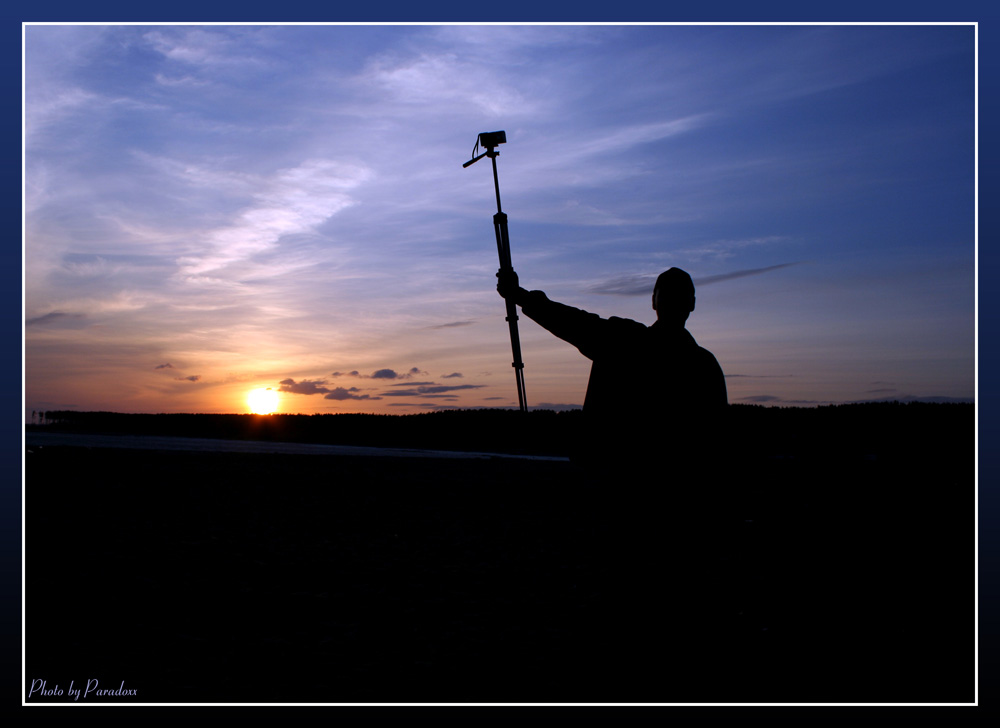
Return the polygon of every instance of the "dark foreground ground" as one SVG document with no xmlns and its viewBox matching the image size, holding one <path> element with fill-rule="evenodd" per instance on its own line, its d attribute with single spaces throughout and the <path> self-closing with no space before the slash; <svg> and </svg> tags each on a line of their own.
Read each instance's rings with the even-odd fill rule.
<svg viewBox="0 0 1000 728">
<path fill-rule="evenodd" d="M 748 458 L 711 467 L 698 499 L 682 500 L 668 483 L 654 491 L 644 478 L 589 486 L 569 463 L 516 460 L 433 460 L 41 448 L 26 455 L 26 695 L 36 678 L 65 694 L 28 699 L 67 702 L 69 684 L 138 691 L 135 695 L 88 696 L 80 701 L 199 702 L 388 703 L 971 702 L 974 698 L 974 473 L 970 447 L 967 461 L 927 450 L 921 458 L 857 455 Z"/>
</svg>

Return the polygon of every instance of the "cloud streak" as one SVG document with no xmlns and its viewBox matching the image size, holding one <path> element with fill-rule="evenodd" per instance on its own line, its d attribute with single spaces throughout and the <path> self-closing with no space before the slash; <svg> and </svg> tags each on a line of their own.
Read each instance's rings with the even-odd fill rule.
<svg viewBox="0 0 1000 728">
<path fill-rule="evenodd" d="M 657 278 L 659 274 L 641 274 L 616 277 L 589 287 L 587 292 L 605 295 L 619 295 L 623 296 L 646 295 L 651 295 Z M 740 278 L 762 274 L 800 264 L 800 261 L 780 264 L 757 268 L 738 270 L 716 275 L 693 277 L 694 285 L 699 286 L 712 284 Z"/>
<path fill-rule="evenodd" d="M 231 225 L 212 231 L 205 240 L 203 253 L 178 257 L 179 275 L 199 278 L 272 250 L 283 237 L 314 231 L 319 225 L 356 202 L 348 193 L 372 176 L 368 168 L 327 159 L 310 159 L 295 167 L 282 170 L 270 179 L 262 180 L 252 205 L 240 211 Z"/>
<path fill-rule="evenodd" d="M 705 285 L 727 281 L 750 276 L 759 275 L 770 272 L 801 264 L 803 262 L 799 261 L 757 268 L 739 270 L 721 274 L 696 278 L 694 280 L 696 286 Z"/>
<path fill-rule="evenodd" d="M 333 372 L 331 376 L 336 377 L 347 376 L 359 378 L 382 380 L 408 380 L 418 375 L 427 374 L 417 367 L 413 367 L 405 373 L 398 373 L 394 370 L 390 368 L 386 368 L 375 370 L 369 375 L 362 375 L 357 369 L 347 373 L 337 372 Z"/>
<path fill-rule="evenodd" d="M 462 327 L 473 325 L 477 322 L 469 319 L 464 321 L 458 321 L 425 327 L 432 330 L 437 330 Z"/>
<path fill-rule="evenodd" d="M 324 399 L 337 401 L 354 400 L 360 401 L 369 400 L 379 400 L 382 398 L 377 396 L 374 397 L 368 394 L 355 394 L 361 390 L 354 387 L 349 388 L 337 387 L 325 394 Z"/>
<path fill-rule="evenodd" d="M 296 382 L 293 378 L 288 378 L 280 381 L 279 391 L 288 393 L 304 395 L 308 396 L 318 394 L 327 394 L 333 391 L 326 386 L 327 382 L 324 380 L 303 380 Z"/>
<path fill-rule="evenodd" d="M 52 312 L 47 314 L 24 320 L 26 326 L 36 326 L 50 324 L 58 322 L 79 321 L 85 317 L 79 314 L 72 314 L 61 312 Z"/>
</svg>

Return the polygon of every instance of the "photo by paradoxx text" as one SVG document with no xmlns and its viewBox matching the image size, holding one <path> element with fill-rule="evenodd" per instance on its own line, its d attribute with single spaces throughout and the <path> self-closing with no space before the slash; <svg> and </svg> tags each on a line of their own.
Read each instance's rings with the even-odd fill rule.
<svg viewBox="0 0 1000 728">
<path fill-rule="evenodd" d="M 138 693 L 137 689 L 125 689 L 123 680 L 118 688 L 99 688 L 99 681 L 95 679 L 88 679 L 85 688 L 74 688 L 74 681 L 71 680 L 69 688 L 64 692 L 57 683 L 53 688 L 48 688 L 45 679 L 33 679 L 28 699 L 37 694 L 46 697 L 57 697 L 65 695 L 75 700 L 84 699 L 91 695 L 99 697 L 122 696 L 134 696 Z"/>
</svg>

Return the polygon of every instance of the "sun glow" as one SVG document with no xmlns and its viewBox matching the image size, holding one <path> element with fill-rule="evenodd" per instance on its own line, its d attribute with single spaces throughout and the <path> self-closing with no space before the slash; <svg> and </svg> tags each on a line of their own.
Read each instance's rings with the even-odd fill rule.
<svg viewBox="0 0 1000 728">
<path fill-rule="evenodd" d="M 247 397 L 247 403 L 252 413 L 257 414 L 270 414 L 277 410 L 279 403 L 279 397 L 278 393 L 270 388 L 260 388 L 251 391 Z"/>
</svg>

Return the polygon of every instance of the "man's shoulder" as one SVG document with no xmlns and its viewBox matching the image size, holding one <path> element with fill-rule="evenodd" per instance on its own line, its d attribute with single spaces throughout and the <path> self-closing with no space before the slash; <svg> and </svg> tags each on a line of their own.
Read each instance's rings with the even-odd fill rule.
<svg viewBox="0 0 1000 728">
<path fill-rule="evenodd" d="M 700 355 L 706 358 L 710 358 L 715 359 L 714 355 L 711 351 L 700 345 L 696 344 L 696 348 Z"/>
<path fill-rule="evenodd" d="M 707 362 L 712 362 L 718 365 L 718 362 L 715 356 L 711 351 L 700 345 L 696 344 L 695 346 L 698 355 Z"/>
</svg>

